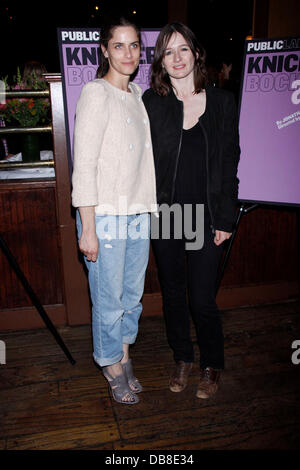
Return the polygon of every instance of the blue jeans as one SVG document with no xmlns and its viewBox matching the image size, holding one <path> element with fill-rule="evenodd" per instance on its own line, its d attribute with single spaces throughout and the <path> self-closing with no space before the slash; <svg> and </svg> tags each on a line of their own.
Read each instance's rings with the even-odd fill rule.
<svg viewBox="0 0 300 470">
<path fill-rule="evenodd" d="M 138 330 L 138 322 L 142 311 L 141 298 L 143 294 L 145 275 L 149 257 L 150 217 L 148 213 L 126 216 L 105 215 L 101 216 L 95 216 L 96 224 L 96 230 L 99 242 L 99 250 L 97 262 L 88 261 L 84 256 L 87 268 L 92 306 L 93 359 L 102 367 L 113 364 L 120 361 L 123 356 L 122 344 L 134 344 Z M 77 223 L 78 237 L 80 238 L 82 229 L 79 211 L 77 211 Z"/>
</svg>

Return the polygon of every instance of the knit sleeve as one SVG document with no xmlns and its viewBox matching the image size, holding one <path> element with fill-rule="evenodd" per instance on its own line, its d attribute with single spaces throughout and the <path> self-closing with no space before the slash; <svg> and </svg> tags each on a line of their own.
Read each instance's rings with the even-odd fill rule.
<svg viewBox="0 0 300 470">
<path fill-rule="evenodd" d="M 98 162 L 100 155 L 104 134 L 108 123 L 108 100 L 107 93 L 102 83 L 95 80 L 83 86 L 76 108 L 76 112 L 74 132 L 74 159 L 72 179 L 72 204 L 74 207 L 95 206 L 99 204 L 98 198 L 97 181 Z"/>
</svg>

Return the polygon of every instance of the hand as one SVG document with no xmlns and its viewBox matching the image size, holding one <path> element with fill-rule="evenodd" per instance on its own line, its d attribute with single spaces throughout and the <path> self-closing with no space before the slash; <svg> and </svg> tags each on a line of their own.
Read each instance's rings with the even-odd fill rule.
<svg viewBox="0 0 300 470">
<path fill-rule="evenodd" d="M 225 231 L 216 230 L 215 232 L 214 243 L 218 246 L 222 244 L 225 240 L 229 239 L 232 234 L 233 233 L 223 232 Z"/>
<path fill-rule="evenodd" d="M 81 252 L 85 255 L 88 261 L 96 262 L 97 260 L 99 248 L 99 244 L 96 232 L 90 232 L 86 233 L 82 233 L 79 244 L 79 248 Z"/>
</svg>

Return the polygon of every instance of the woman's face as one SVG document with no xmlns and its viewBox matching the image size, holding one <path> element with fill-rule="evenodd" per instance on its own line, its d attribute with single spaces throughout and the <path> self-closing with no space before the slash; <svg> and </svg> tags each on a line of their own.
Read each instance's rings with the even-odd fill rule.
<svg viewBox="0 0 300 470">
<path fill-rule="evenodd" d="M 173 33 L 167 45 L 162 62 L 162 64 L 166 70 L 170 78 L 179 79 L 184 78 L 192 74 L 194 70 L 195 60 L 194 56 L 187 42 L 183 36 L 179 33 Z"/>
<path fill-rule="evenodd" d="M 138 66 L 140 57 L 140 45 L 138 36 L 136 30 L 131 26 L 120 26 L 114 29 L 112 37 L 108 42 L 108 46 L 106 50 L 102 45 L 102 51 L 109 61 L 110 71 L 122 75 L 130 76 L 135 71 Z"/>
</svg>

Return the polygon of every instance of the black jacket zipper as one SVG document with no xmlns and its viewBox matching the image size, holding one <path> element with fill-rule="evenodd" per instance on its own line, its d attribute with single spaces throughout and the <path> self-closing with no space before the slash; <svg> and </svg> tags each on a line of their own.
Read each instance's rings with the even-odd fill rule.
<svg viewBox="0 0 300 470">
<path fill-rule="evenodd" d="M 182 132 L 183 124 L 183 120 L 184 116 L 183 109 L 183 103 L 181 102 L 180 101 L 182 119 L 181 126 L 180 134 L 180 138 L 177 155 L 176 161 L 174 174 L 172 187 L 171 202 L 171 206 L 173 203 L 174 196 L 175 190 L 175 184 L 177 173 L 179 158 L 181 148 L 182 140 L 182 136 L 183 130 Z"/>
</svg>

